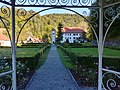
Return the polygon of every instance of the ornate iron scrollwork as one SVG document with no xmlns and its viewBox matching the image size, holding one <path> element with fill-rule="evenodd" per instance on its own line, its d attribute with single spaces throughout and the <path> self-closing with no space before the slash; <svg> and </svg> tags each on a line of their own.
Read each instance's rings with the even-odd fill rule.
<svg viewBox="0 0 120 90">
<path fill-rule="evenodd" d="M 80 4 L 83 6 L 88 6 L 86 5 L 91 4 L 90 1 L 92 0 L 80 0 Z"/>
<path fill-rule="evenodd" d="M 106 71 L 103 75 L 102 80 L 103 78 L 103 88 L 106 90 L 119 90 L 120 88 L 120 74 L 113 73 L 107 72 Z"/>
<path fill-rule="evenodd" d="M 10 8 L 9 7 L 4 5 L 4 6 L 1 7 L 1 13 L 7 18 L 9 18 L 11 14 Z"/>
<path fill-rule="evenodd" d="M 99 17 L 98 9 L 94 9 L 93 11 L 92 9 L 92 13 L 90 15 L 91 18 L 95 18 L 91 20 L 93 21 L 89 21 L 91 22 L 92 25 L 93 23 L 93 27 L 96 28 L 98 27 L 98 22 L 97 21 L 99 20 L 98 15 Z"/>
<path fill-rule="evenodd" d="M 50 5 L 57 6 L 55 5 L 67 6 L 65 5 L 70 6 L 89 6 L 93 4 L 96 0 L 16 0 L 16 5 L 24 5 L 22 6 L 27 5 Z"/>
<path fill-rule="evenodd" d="M 0 90 L 12 90 L 12 77 L 10 75 L 6 75 L 1 78 L 0 79 Z"/>
<path fill-rule="evenodd" d="M 115 15 L 115 9 L 114 11 L 113 7 L 111 7 L 107 8 L 104 12 L 104 16 L 106 20 L 105 25 L 104 23 L 105 27 L 108 27 L 110 22 L 111 22 Z"/>
<path fill-rule="evenodd" d="M 118 6 L 113 6 L 106 8 L 105 7 L 104 16 L 106 20 L 104 21 L 106 21 L 104 25 L 106 27 L 110 26 L 109 25 L 117 15 L 119 12 L 120 14 L 120 6 L 116 5 Z M 118 19 L 120 19 L 119 15 L 117 18 Z"/>
<path fill-rule="evenodd" d="M 60 5 L 67 5 L 69 2 L 69 0 L 59 0 Z"/>
<path fill-rule="evenodd" d="M 45 5 L 46 4 L 46 0 L 38 0 L 38 4 L 41 5 Z"/>
<path fill-rule="evenodd" d="M 21 20 L 26 20 L 27 17 L 25 19 L 26 14 L 27 15 L 27 11 L 25 9 L 21 8 L 22 9 L 18 9 L 17 12 L 17 17 Z"/>
<path fill-rule="evenodd" d="M 79 4 L 79 0 L 71 0 L 71 4 L 74 6 L 77 6 Z"/>
<path fill-rule="evenodd" d="M 4 5 L 2 7 L 1 5 L 0 11 L 1 13 L 0 18 L 0 22 L 3 22 L 1 23 L 5 26 L 4 27 L 6 30 L 10 40 L 11 41 L 11 37 L 9 32 L 8 27 L 10 27 L 10 20 L 9 20 L 11 15 L 11 11 L 9 7 Z M 11 43 L 12 43 L 13 42 L 11 42 Z"/>
<path fill-rule="evenodd" d="M 49 4 L 52 5 L 57 5 L 58 4 L 58 0 L 48 0 Z"/>
<path fill-rule="evenodd" d="M 16 0 L 16 3 L 19 5 L 24 5 L 26 2 L 26 0 Z"/>
</svg>

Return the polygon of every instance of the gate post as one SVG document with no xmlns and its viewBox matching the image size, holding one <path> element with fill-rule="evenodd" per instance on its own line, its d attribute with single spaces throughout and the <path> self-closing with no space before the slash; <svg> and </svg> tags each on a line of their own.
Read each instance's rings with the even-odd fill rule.
<svg viewBox="0 0 120 90">
<path fill-rule="evenodd" d="M 99 59 L 98 72 L 99 70 L 98 75 L 98 90 L 102 90 L 102 61 L 103 47 L 103 0 L 100 0 L 99 2 L 100 6 L 99 13 L 99 36 L 98 49 Z"/>
<path fill-rule="evenodd" d="M 17 0 L 11 0 L 12 6 L 12 68 L 13 72 L 12 75 L 12 84 L 13 90 L 16 90 L 17 86 L 16 85 L 16 49 L 15 36 L 15 1 Z"/>
</svg>

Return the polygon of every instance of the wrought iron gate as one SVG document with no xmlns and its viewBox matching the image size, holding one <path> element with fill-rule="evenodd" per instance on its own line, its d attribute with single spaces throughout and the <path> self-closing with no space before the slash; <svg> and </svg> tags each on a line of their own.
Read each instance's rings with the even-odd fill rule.
<svg viewBox="0 0 120 90">
<path fill-rule="evenodd" d="M 46 10 L 55 9 L 63 9 L 71 11 L 79 15 L 85 19 L 88 22 L 92 29 L 96 37 L 98 45 L 98 56 L 99 56 L 98 60 L 99 64 L 98 82 L 98 90 L 102 90 L 102 88 L 111 90 L 108 84 L 109 84 L 109 81 L 112 81 L 110 85 L 112 86 L 110 87 L 114 87 L 117 85 L 115 81 L 113 79 L 109 79 L 107 82 L 107 87 L 104 85 L 102 79 L 103 79 L 105 75 L 110 73 L 115 74 L 119 79 L 120 77 L 120 72 L 118 72 L 110 70 L 105 69 L 102 67 L 102 63 L 103 51 L 105 40 L 110 27 L 115 20 L 120 17 L 120 6 L 118 7 L 116 7 L 116 11 L 113 10 L 112 6 L 119 4 L 120 4 L 119 0 L 106 0 L 106 3 L 105 0 L 0 0 L 1 4 L 1 12 L 3 15 L 0 15 L 0 20 L 3 24 L 6 29 L 7 32 L 11 42 L 12 50 L 12 68 L 11 70 L 0 74 L 0 78 L 4 76 L 6 76 L 12 79 L 12 87 L 7 87 L 10 89 L 16 90 L 17 86 L 16 85 L 16 43 L 18 42 L 19 36 L 24 27 L 29 20 L 37 14 Z M 95 11 L 92 16 L 93 17 L 95 18 L 96 17 L 95 21 L 92 22 L 90 21 L 78 12 L 74 10 L 70 9 L 72 8 L 76 8 L 78 9 L 83 8 L 87 8 Z M 31 10 L 31 16 L 23 20 L 20 16 L 25 16 L 27 12 L 25 11 L 25 7 L 41 7 L 46 8 L 38 12 L 34 13 Z M 21 28 L 20 29 L 18 35 L 16 35 L 15 30 L 16 17 L 18 17 L 20 20 L 17 25 Z M 12 29 L 12 37 L 11 39 L 10 33 L 8 29 L 8 25 L 9 27 L 11 23 Z M 94 28 L 99 26 L 99 35 L 97 36 L 96 32 L 95 32 Z M 7 88 L 3 85 L 5 84 L 3 82 L 0 86 L 0 88 L 1 90 L 5 90 Z M 104 36 L 103 35 L 103 30 L 104 24 L 107 28 L 107 30 Z M 12 23 L 7 19 L 11 17 L 12 19 Z M 108 20 L 105 22 L 103 22 L 103 18 L 105 18 Z M 83 11 L 83 14 L 86 14 L 87 12 L 88 11 Z M 96 22 L 96 20 L 99 20 L 99 25 Z M 92 27 L 91 23 L 95 23 L 94 24 Z M 108 18 L 108 16 L 110 16 L 113 18 Z M 103 74 L 102 72 L 104 71 L 105 73 Z M 22 6 L 22 9 L 18 9 L 19 8 L 21 8 Z M 5 15 L 6 15 L 6 19 L 4 16 Z M 22 25 L 21 22 L 24 22 Z M 11 76 L 10 74 L 12 74 L 12 78 Z M 17 9 L 17 11 L 15 10 Z"/>
</svg>

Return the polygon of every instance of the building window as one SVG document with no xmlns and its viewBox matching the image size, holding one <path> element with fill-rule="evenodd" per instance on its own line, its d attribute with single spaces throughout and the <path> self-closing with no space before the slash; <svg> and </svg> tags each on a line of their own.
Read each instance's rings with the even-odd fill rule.
<svg viewBox="0 0 120 90">
<path fill-rule="evenodd" d="M 71 34 L 70 35 L 71 37 Z"/>
<path fill-rule="evenodd" d="M 75 37 L 72 38 L 75 39 Z"/>
<path fill-rule="evenodd" d="M 79 35 L 82 36 L 81 32 Z"/>
<path fill-rule="evenodd" d="M 74 34 L 73 34 L 74 36 L 76 35 Z"/>
<path fill-rule="evenodd" d="M 71 37 L 70 38 L 71 40 Z"/>
</svg>

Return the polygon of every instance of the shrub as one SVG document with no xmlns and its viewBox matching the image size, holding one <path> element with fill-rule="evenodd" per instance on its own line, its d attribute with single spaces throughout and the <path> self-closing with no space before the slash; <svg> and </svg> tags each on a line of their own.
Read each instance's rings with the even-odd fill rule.
<svg viewBox="0 0 120 90">
<path fill-rule="evenodd" d="M 83 84 L 90 86 L 97 86 L 98 78 L 98 63 L 99 65 L 98 61 L 98 57 L 85 56 L 77 55 L 74 53 L 67 51 L 68 50 L 61 46 L 57 46 L 60 48 L 65 52 L 65 54 L 71 58 L 71 62 L 73 62 L 75 67 L 75 70 L 77 78 L 81 78 L 79 79 L 81 80 Z M 120 65 L 119 61 L 120 63 L 120 58 L 104 57 L 103 58 L 103 66 L 101 67 L 112 70 L 120 71 Z M 106 80 L 107 79 L 103 80 L 106 81 Z"/>
<path fill-rule="evenodd" d="M 33 75 L 28 76 L 27 75 L 27 79 L 26 78 L 26 74 L 28 74 L 32 72 L 32 74 L 34 74 L 33 73 L 36 69 L 36 67 L 41 56 L 42 54 L 43 56 L 43 54 L 46 50 L 46 49 L 50 47 L 49 45 L 47 46 L 46 46 L 41 49 L 40 50 L 35 56 L 31 57 L 22 57 L 16 58 L 17 64 L 16 62 L 17 74 L 17 83 L 18 85 L 19 83 L 18 88 L 20 88 L 20 86 L 24 84 L 25 84 L 25 81 L 26 79 L 28 83 L 28 79 L 29 81 L 28 77 L 29 78 Z M 11 60 L 12 62 L 11 58 L 7 58 L 3 61 L 7 61 L 8 65 L 9 63 L 10 68 L 12 68 L 12 64 Z M 1 79 L 2 80 L 5 78 L 3 77 L 4 78 L 0 79 L 0 83 L 2 82 Z M 5 76 L 6 81 L 9 82 L 11 82 L 7 80 Z M 24 85 L 24 89 L 25 87 L 25 85 Z"/>
</svg>

